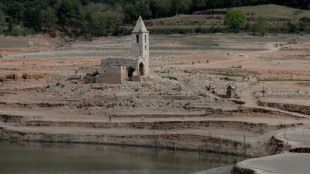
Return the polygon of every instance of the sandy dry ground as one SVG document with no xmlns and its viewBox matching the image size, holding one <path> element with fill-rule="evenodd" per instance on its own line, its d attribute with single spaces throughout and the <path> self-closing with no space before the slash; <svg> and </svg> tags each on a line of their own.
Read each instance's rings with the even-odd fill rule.
<svg viewBox="0 0 310 174">
<path fill-rule="evenodd" d="M 98 38 L 92 41 L 79 41 L 66 42 L 41 36 L 13 38 L 0 38 L 0 40 L 8 41 L 8 45 L 0 45 L 0 51 L 3 56 L 0 60 L 0 134 L 2 138 L 27 140 L 87 142 L 155 146 L 186 149 L 207 150 L 253 156 L 262 156 L 279 153 L 290 148 L 290 144 L 282 146 L 273 137 L 295 129 L 309 129 L 310 83 L 310 36 L 299 37 L 297 46 L 286 44 L 293 37 L 289 35 L 258 37 L 245 34 L 216 34 L 212 35 L 159 35 L 151 36 L 151 75 L 140 82 L 128 82 L 118 85 L 96 84 L 87 84 L 84 79 L 85 75 L 100 69 L 100 58 L 130 57 L 130 36 Z M 235 87 L 235 97 L 228 99 L 224 97 L 228 85 Z M 82 79 L 70 79 L 76 70 Z M 92 139 L 100 136 L 105 137 L 100 140 Z M 34 44 L 29 46 L 29 40 Z"/>
</svg>

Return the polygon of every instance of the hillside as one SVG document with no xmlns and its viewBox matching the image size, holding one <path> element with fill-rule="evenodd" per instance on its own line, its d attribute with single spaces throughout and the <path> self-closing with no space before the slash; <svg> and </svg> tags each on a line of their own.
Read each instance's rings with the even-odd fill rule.
<svg viewBox="0 0 310 174">
<path fill-rule="evenodd" d="M 187 33 L 203 33 L 222 32 L 226 32 L 225 29 L 224 22 L 225 14 L 228 9 L 222 9 L 209 10 L 196 12 L 190 15 L 177 15 L 172 17 L 147 20 L 145 22 L 151 32 L 165 34 L 178 33 L 182 34 Z M 247 14 L 247 17 L 251 24 L 255 23 L 258 17 L 263 17 L 268 24 L 267 29 L 270 32 L 290 32 L 289 29 L 288 24 L 297 22 L 303 18 L 310 18 L 310 10 L 302 10 L 294 8 L 271 4 L 266 5 L 250 6 L 232 8 L 235 9 L 239 9 L 243 11 Z M 310 32 L 309 26 L 310 26 L 309 20 L 305 22 L 305 27 L 300 30 L 306 32 Z M 250 31 L 250 26 L 249 28 L 245 31 Z M 131 28 L 127 26 L 128 30 Z"/>
<path fill-rule="evenodd" d="M 302 10 L 295 11 L 298 9 L 310 9 L 310 2 L 303 0 L 284 0 L 280 2 L 277 0 L 251 0 L 247 1 L 235 0 L 227 0 L 223 1 L 219 0 L 136 0 L 50 0 L 43 1 L 37 0 L 26 1 L 16 0 L 0 0 L 0 34 L 11 35 L 16 36 L 40 33 L 48 33 L 53 37 L 58 36 L 70 36 L 75 37 L 82 36 L 86 37 L 93 36 L 102 36 L 122 34 L 127 34 L 129 31 L 119 31 L 119 26 L 132 25 L 140 15 L 146 20 L 171 17 L 180 14 L 195 14 L 197 11 L 210 10 L 205 12 L 209 13 L 215 11 L 223 11 L 223 8 L 227 8 L 242 7 L 251 14 L 253 13 L 262 14 L 265 7 L 269 9 L 267 15 L 272 15 L 273 10 L 278 11 L 280 17 L 287 15 L 291 16 L 295 12 L 303 17 Z M 165 28 L 155 31 L 158 33 L 184 33 L 216 32 L 223 31 L 222 27 L 213 29 L 215 25 L 221 25 L 221 22 L 215 21 L 199 23 L 201 17 L 193 16 L 189 16 L 188 19 L 193 17 L 199 19 L 198 23 L 188 23 L 196 26 L 185 26 Z M 272 3 L 284 5 L 297 9 L 287 9 L 279 6 L 275 7 L 273 5 L 267 6 L 256 6 L 264 4 L 270 4 Z M 213 28 L 207 31 L 208 26 L 203 26 L 210 23 Z M 211 17 L 207 16 L 206 19 L 213 19 L 213 14 Z M 226 10 L 219 15 L 224 15 Z M 183 25 L 182 21 L 177 24 Z M 217 20 L 222 19 L 218 16 Z"/>
<path fill-rule="evenodd" d="M 256 15 L 254 16 L 259 16 L 267 18 L 285 18 L 289 19 L 306 17 L 310 18 L 310 10 L 302 10 L 294 8 L 283 6 L 271 4 L 267 4 L 269 5 L 262 5 L 247 7 L 238 7 L 234 9 L 238 9 L 242 10 L 247 13 L 253 13 Z M 294 13 L 297 12 L 297 13 L 295 16 Z"/>
</svg>

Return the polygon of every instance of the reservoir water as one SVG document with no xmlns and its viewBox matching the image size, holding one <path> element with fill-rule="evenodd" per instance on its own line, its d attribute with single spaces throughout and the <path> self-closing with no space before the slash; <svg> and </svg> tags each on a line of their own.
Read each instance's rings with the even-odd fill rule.
<svg viewBox="0 0 310 174">
<path fill-rule="evenodd" d="M 199 152 L 177 151 L 164 149 L 154 148 L 100 145 L 84 144 L 49 143 L 24 142 L 12 143 L 5 141 L 0 141 L 0 173 L 11 174 L 62 174 L 113 174 L 186 174 L 198 171 L 222 166 L 231 165 L 243 159 L 234 156 L 211 153 Z"/>
</svg>

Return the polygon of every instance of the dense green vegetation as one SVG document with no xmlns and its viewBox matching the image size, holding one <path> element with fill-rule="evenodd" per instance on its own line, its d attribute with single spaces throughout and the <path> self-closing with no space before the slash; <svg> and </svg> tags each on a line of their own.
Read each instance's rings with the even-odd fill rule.
<svg viewBox="0 0 310 174">
<path fill-rule="evenodd" d="M 246 15 L 244 11 L 236 9 L 232 9 L 227 12 L 225 17 L 224 24 L 228 26 L 228 27 L 232 29 L 236 32 L 239 32 L 240 29 L 245 28 L 248 23 Z"/>
<path fill-rule="evenodd" d="M 140 15 L 145 19 L 150 19 L 174 16 L 177 14 L 190 14 L 196 11 L 220 8 L 227 8 L 243 6 L 249 6 L 272 3 L 286 5 L 298 8 L 309 9 L 310 4 L 309 0 L 43 0 L 0 0 L 0 33 L 3 33 L 15 36 L 41 32 L 49 33 L 53 36 L 56 36 L 56 31 L 61 31 L 68 35 L 81 36 L 91 36 L 108 35 L 117 33 L 121 31 L 120 25 L 132 24 Z M 298 29 L 296 24 L 290 26 L 292 31 Z M 261 33 L 262 22 L 256 24 Z"/>
</svg>

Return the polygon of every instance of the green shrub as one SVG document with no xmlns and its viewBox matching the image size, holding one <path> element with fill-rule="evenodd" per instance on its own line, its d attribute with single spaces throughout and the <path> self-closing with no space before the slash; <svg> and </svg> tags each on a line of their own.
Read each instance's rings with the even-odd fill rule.
<svg viewBox="0 0 310 174">
<path fill-rule="evenodd" d="M 54 38 L 57 36 L 55 31 L 54 31 L 50 33 L 50 35 L 53 39 Z"/>
<path fill-rule="evenodd" d="M 240 74 L 226 73 L 216 73 L 216 75 L 218 75 L 230 77 L 242 77 L 244 76 Z"/>
<path fill-rule="evenodd" d="M 178 78 L 170 76 L 162 76 L 163 80 L 165 78 L 172 80 L 174 80 L 178 81 Z"/>
<path fill-rule="evenodd" d="M 221 77 L 220 80 L 229 81 L 235 81 L 237 80 L 227 77 Z"/>
<path fill-rule="evenodd" d="M 87 73 L 86 76 L 86 78 L 93 77 L 98 76 L 96 75 L 100 75 L 101 74 L 97 71 L 92 73 Z"/>
<path fill-rule="evenodd" d="M 288 23 L 288 28 L 289 32 L 294 33 L 297 31 L 297 26 L 296 25 L 292 23 Z"/>
<path fill-rule="evenodd" d="M 258 33 L 262 36 L 264 36 L 266 32 L 266 30 L 268 26 L 268 24 L 263 17 L 258 17 L 257 21 L 252 25 L 252 32 L 254 33 Z"/>
<path fill-rule="evenodd" d="M 234 31 L 235 32 L 239 32 L 240 29 L 245 28 L 245 27 L 247 24 L 248 23 L 246 15 L 244 11 L 236 9 L 232 9 L 232 10 L 227 11 L 224 21 L 224 24 Z"/>
<path fill-rule="evenodd" d="M 187 30 L 183 28 L 182 28 L 180 29 L 179 30 L 179 34 L 186 34 L 187 32 Z"/>
<path fill-rule="evenodd" d="M 16 29 L 14 29 L 11 33 L 12 36 L 16 36 L 16 37 L 20 35 L 20 30 Z"/>
<path fill-rule="evenodd" d="M 303 31 L 305 31 L 306 27 L 307 29 L 307 24 L 303 21 L 297 21 L 295 24 L 298 29 L 298 30 Z"/>
</svg>

